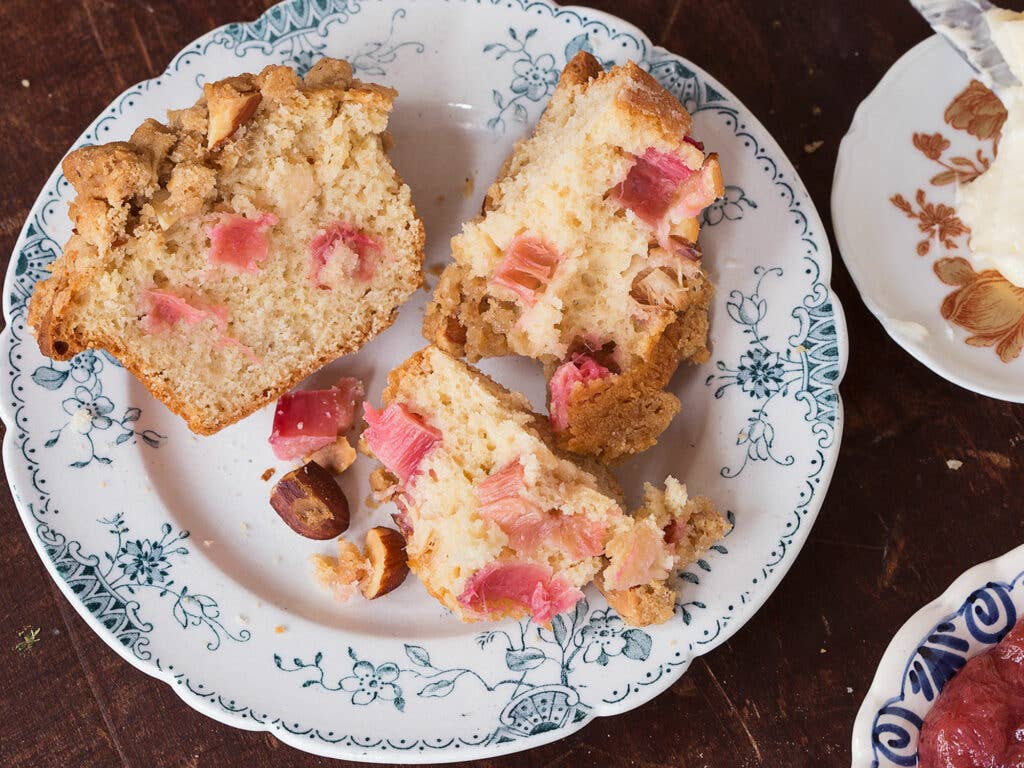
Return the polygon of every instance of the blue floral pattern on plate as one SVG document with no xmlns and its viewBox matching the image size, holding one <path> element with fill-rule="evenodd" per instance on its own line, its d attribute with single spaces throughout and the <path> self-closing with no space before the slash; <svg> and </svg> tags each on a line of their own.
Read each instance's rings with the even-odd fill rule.
<svg viewBox="0 0 1024 768">
<path fill-rule="evenodd" d="M 756 202 L 748 198 L 741 187 L 729 184 L 725 186 L 724 194 L 704 210 L 701 215 L 701 221 L 704 226 L 714 226 L 726 221 L 737 221 L 743 218 L 745 210 L 758 208 Z"/>
<path fill-rule="evenodd" d="M 103 383 L 100 374 L 104 367 L 104 360 L 120 368 L 116 360 L 105 353 L 86 350 L 65 363 L 50 361 L 36 368 L 31 377 L 34 384 L 51 391 L 61 390 L 65 384 L 74 385 L 73 391 L 61 403 L 61 408 L 69 418 L 62 424 L 52 429 L 43 447 L 51 448 L 58 443 L 65 431 L 77 433 L 83 442 L 84 457 L 70 463 L 69 467 L 77 469 L 88 467 L 93 461 L 110 465 L 112 458 L 97 454 L 93 432 L 105 432 L 116 426 L 118 434 L 113 445 L 140 440 L 151 448 L 157 448 L 167 437 L 152 429 L 137 430 L 135 426 L 143 414 L 139 407 L 129 407 L 122 410 L 120 416 L 116 416 L 114 402 L 103 394 Z"/>
<path fill-rule="evenodd" d="M 349 704 L 363 707 L 380 701 L 404 712 L 406 700 L 402 685 L 407 685 L 419 698 L 442 698 L 450 696 L 462 680 L 481 688 L 475 699 L 480 706 L 486 698 L 497 697 L 503 708 L 497 728 L 485 737 L 484 742 L 509 742 L 518 737 L 536 735 L 557 729 L 570 722 L 578 722 L 589 708 L 581 702 L 580 691 L 570 682 L 574 670 L 581 664 L 607 665 L 614 656 L 641 662 L 649 657 L 653 643 L 650 635 L 640 629 L 627 627 L 610 608 L 592 611 L 585 597 L 568 613 L 554 617 L 551 629 L 536 630 L 537 643 L 528 642 L 529 620 L 517 622 L 515 630 L 490 630 L 476 636 L 479 647 L 491 649 L 503 659 L 506 672 L 504 678 L 490 681 L 478 672 L 466 667 L 438 667 L 434 662 L 424 646 L 407 644 L 403 647 L 410 666 L 405 668 L 393 661 L 376 664 L 360 657 L 351 646 L 347 652 L 352 664 L 349 674 L 330 683 L 324 670 L 325 654 L 319 650 L 308 663 L 297 657 L 289 664 L 275 653 L 274 664 L 284 672 L 301 672 L 308 676 L 301 687 L 315 686 L 327 691 L 349 693 Z M 559 665 L 559 684 L 550 683 L 550 675 L 534 672 L 547 663 Z"/>
<path fill-rule="evenodd" d="M 635 28 L 606 15 L 529 0 L 366 4 L 348 0 L 287 0 L 250 24 L 235 24 L 213 31 L 181 52 L 162 76 L 129 89 L 88 128 L 79 144 L 123 137 L 141 118 L 195 98 L 198 83 L 275 61 L 306 69 L 322 54 L 348 56 L 359 73 L 428 89 L 445 81 L 434 68 L 453 69 L 430 35 L 447 13 L 479 14 L 479 26 L 465 33 L 480 58 L 462 84 L 483 83 L 479 93 L 443 92 L 448 104 L 467 102 L 492 154 L 504 132 L 523 131 L 540 113 L 560 68 L 578 50 L 589 50 L 606 64 L 634 58 L 682 100 L 717 143 L 732 143 L 739 161 L 724 197 L 704 213 L 707 237 L 780 223 L 795 252 L 764 255 L 774 267 L 719 283 L 736 308 L 719 320 L 723 401 L 734 416 L 771 401 L 763 416 L 775 435 L 748 429 L 748 442 L 770 448 L 781 461 L 737 459 L 735 474 L 771 465 L 791 487 L 794 504 L 774 513 L 764 552 L 725 541 L 683 574 L 676 619 L 658 628 L 630 629 L 594 595 L 545 629 L 523 621 L 454 637 L 374 639 L 311 622 L 296 612 L 285 633 L 229 630 L 223 617 L 259 610 L 258 620 L 277 609 L 253 607 L 251 594 L 234 583 L 223 556 L 196 551 L 183 527 L 163 518 L 176 514 L 127 485 L 127 473 L 156 471 L 189 437 L 166 426 L 154 409 L 133 404 L 125 373 L 109 358 L 87 354 L 67 363 L 48 363 L 25 338 L 25 303 L 70 231 L 63 211 L 72 191 L 58 171 L 47 184 L 23 232 L 6 280 L 4 344 L 10 376 L 3 408 L 8 430 L 4 452 L 11 484 L 33 540 L 67 596 L 100 634 L 134 664 L 176 686 L 186 702 L 230 724 L 265 728 L 298 748 L 351 759 L 415 761 L 483 757 L 541 744 L 579 729 L 592 718 L 639 705 L 678 678 L 693 657 L 719 644 L 741 625 L 774 586 L 776 569 L 793 558 L 814 516 L 833 464 L 841 411 L 837 388 L 846 351 L 841 316 L 827 285 L 830 262 L 822 227 L 793 171 L 766 133 L 726 90 L 688 63 L 652 45 Z M 99 522 L 63 514 L 83 494 L 103 500 Z M 772 409 L 796 405 L 805 413 L 804 426 L 774 418 Z M 733 525 L 760 525 L 740 509 L 728 514 Z M 265 695 L 292 681 L 298 698 Z M 743 484 L 716 486 L 727 500 Z M 131 536 L 126 522 L 158 532 Z M 764 300 L 766 316 L 752 325 L 743 321 L 759 314 Z M 747 340 L 740 351 L 730 339 L 739 334 Z M 134 493 L 131 509 L 116 495 Z M 470 711 L 472 718 L 445 717 L 449 713 Z M 67 464 L 80 465 L 67 481 Z"/>
<path fill-rule="evenodd" d="M 182 629 L 205 627 L 212 636 L 205 646 L 211 651 L 218 650 L 223 639 L 244 643 L 252 637 L 248 629 L 232 632 L 223 625 L 217 600 L 205 594 L 191 592 L 187 586 L 177 584 L 171 573 L 175 559 L 187 556 L 190 550 L 182 543 L 190 536 L 186 530 L 175 534 L 167 522 L 161 526 L 159 538 L 128 538 L 130 530 L 121 512 L 98 521 L 116 541 L 113 548 L 102 552 L 102 556 L 83 554 L 80 542 L 68 540 L 40 517 L 36 518 L 36 532 L 57 572 L 94 617 L 109 631 L 114 639 L 141 661 L 152 659 L 148 647 L 153 625 L 142 618 L 137 594 L 145 590 L 153 590 L 159 598 L 172 597 L 171 614 Z"/>
<path fill-rule="evenodd" d="M 746 446 L 742 463 L 737 467 L 723 467 L 721 472 L 724 477 L 737 477 L 750 461 L 772 461 L 781 466 L 791 466 L 794 461 L 793 455 L 777 456 L 774 451 L 775 429 L 772 424 L 770 405 L 776 397 L 787 397 L 794 393 L 806 402 L 817 404 L 811 383 L 823 373 L 814 369 L 822 365 L 808 358 L 807 333 L 790 338 L 788 346 L 781 352 L 769 346 L 770 339 L 759 328 L 769 312 L 768 302 L 761 294 L 762 282 L 769 277 L 783 278 L 783 268 L 758 266 L 753 271 L 757 278 L 753 291 L 748 294 L 738 290 L 732 291 L 727 302 L 728 317 L 742 327 L 750 346 L 740 357 L 736 366 L 732 367 L 719 360 L 716 368 L 723 373 L 708 376 L 706 384 L 719 384 L 714 394 L 716 399 L 724 396 L 730 387 L 737 387 L 755 401 L 752 411 L 736 440 L 737 446 Z M 827 426 L 835 416 L 832 408 L 809 408 L 806 418 L 817 420 Z M 829 370 L 824 375 L 838 375 L 838 368 L 831 359 L 823 363 Z"/>
<path fill-rule="evenodd" d="M 536 26 L 520 32 L 511 26 L 507 32 L 507 41 L 487 43 L 483 48 L 483 53 L 494 55 L 497 61 L 508 56 L 511 61 L 512 77 L 508 87 L 511 94 L 507 96 L 497 89 L 492 90 L 492 97 L 497 113 L 487 121 L 487 128 L 504 133 L 507 127 L 505 114 L 511 114 L 512 118 L 519 123 L 525 125 L 531 117 L 526 104 L 545 102 L 557 83 L 563 67 L 581 50 L 594 53 L 588 35 L 583 33 L 573 38 L 564 48 L 561 61 L 557 61 L 554 55 L 548 52 L 536 54 L 530 51 L 530 41 L 538 31 Z"/>
</svg>

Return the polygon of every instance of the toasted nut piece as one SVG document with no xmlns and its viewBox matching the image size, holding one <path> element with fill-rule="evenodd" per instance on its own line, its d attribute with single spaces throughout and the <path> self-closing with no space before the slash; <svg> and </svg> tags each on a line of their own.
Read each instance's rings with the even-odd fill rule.
<svg viewBox="0 0 1024 768">
<path fill-rule="evenodd" d="M 379 493 L 387 491 L 398 484 L 399 481 L 397 477 L 382 467 L 379 467 L 370 473 L 369 480 L 372 491 Z"/>
<path fill-rule="evenodd" d="M 313 461 L 334 475 L 339 475 L 349 468 L 355 460 L 357 455 L 355 450 L 345 437 L 339 437 L 336 441 L 313 452 L 305 457 L 305 461 Z"/>
<path fill-rule="evenodd" d="M 329 472 L 314 462 L 310 462 L 286 475 L 273 487 L 270 501 L 272 506 L 286 524 L 303 537 L 320 540 L 336 537 L 349 526 L 349 511 L 347 499 Z"/>
<path fill-rule="evenodd" d="M 654 581 L 626 589 L 609 590 L 604 587 L 603 580 L 599 574 L 596 582 L 602 594 L 627 625 L 638 627 L 664 623 L 673 616 L 676 597 L 675 591 L 663 583 Z"/>
<path fill-rule="evenodd" d="M 368 561 L 369 572 L 359 585 L 364 597 L 371 600 L 379 597 L 397 588 L 404 580 L 409 572 L 405 547 L 405 540 L 398 531 L 385 527 L 374 527 L 367 532 L 365 544 L 365 555 Z"/>
<path fill-rule="evenodd" d="M 699 235 L 699 220 L 696 216 L 676 222 L 672 222 L 669 230 L 669 234 L 692 243 L 696 243 Z"/>
<path fill-rule="evenodd" d="M 133 197 L 152 194 L 157 188 L 159 181 L 157 171 L 153 167 L 149 153 L 145 149 L 123 142 L 115 142 L 97 146 L 86 146 L 69 153 L 62 163 L 62 169 L 67 180 L 74 186 L 80 197 L 95 197 L 106 201 L 111 205 L 116 205 Z"/>
<path fill-rule="evenodd" d="M 330 590 L 340 602 L 345 602 L 355 593 L 360 582 L 368 575 L 369 567 L 366 557 L 356 545 L 343 538 L 339 538 L 337 543 L 338 547 L 338 555 L 337 559 L 328 556 L 317 554 L 311 556 L 311 561 L 314 571 L 314 578 L 324 587 Z"/>
<path fill-rule="evenodd" d="M 242 125 L 252 117 L 262 100 L 262 95 L 249 78 L 237 77 L 203 85 L 209 114 L 207 132 L 207 147 L 212 149 L 222 144 Z"/>
<path fill-rule="evenodd" d="M 639 273 L 634 280 L 631 288 L 630 295 L 641 304 L 646 306 L 663 307 L 678 310 L 683 308 L 687 302 L 687 290 L 662 268 L 656 268 Z"/>
<path fill-rule="evenodd" d="M 353 75 L 352 67 L 347 61 L 325 57 L 319 60 L 306 74 L 303 79 L 306 85 L 316 87 L 321 87 L 330 85 L 345 89 L 351 86 Z"/>
<path fill-rule="evenodd" d="M 171 228 L 179 219 L 178 213 L 174 209 L 168 202 L 172 195 L 166 190 L 159 190 L 151 197 L 151 204 L 161 229 L 165 231 Z"/>
<path fill-rule="evenodd" d="M 718 153 L 711 153 L 707 155 L 705 162 L 710 169 L 712 177 L 712 182 L 714 193 L 716 199 L 724 195 L 725 189 L 718 156 Z"/>
</svg>

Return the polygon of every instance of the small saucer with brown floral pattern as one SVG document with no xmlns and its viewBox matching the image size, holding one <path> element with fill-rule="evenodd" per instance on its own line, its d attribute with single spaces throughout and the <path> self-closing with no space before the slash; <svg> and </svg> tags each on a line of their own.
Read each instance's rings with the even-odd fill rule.
<svg viewBox="0 0 1024 768">
<path fill-rule="evenodd" d="M 1001 102 L 942 39 L 936 35 L 913 48 L 894 65 L 858 109 L 840 148 L 832 192 L 833 220 L 840 251 L 866 305 L 876 315 L 892 338 L 914 357 L 946 379 L 975 392 L 1009 401 L 1024 402 L 1024 293 L 993 270 L 975 271 L 968 260 L 968 231 L 955 210 L 956 185 L 970 182 L 988 168 L 995 154 L 1006 113 Z"/>
</svg>

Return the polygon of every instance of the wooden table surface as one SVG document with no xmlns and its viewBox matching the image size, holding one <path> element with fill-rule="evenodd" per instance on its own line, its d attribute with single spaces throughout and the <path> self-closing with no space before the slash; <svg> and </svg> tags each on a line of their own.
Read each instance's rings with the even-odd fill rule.
<svg viewBox="0 0 1024 768">
<path fill-rule="evenodd" d="M 833 284 L 847 311 L 852 355 L 842 388 L 847 415 L 838 469 L 811 536 L 786 578 L 763 609 L 728 642 L 695 662 L 683 678 L 654 701 L 613 719 L 599 718 L 575 735 L 533 751 L 477 764 L 492 766 L 817 766 L 849 766 L 852 721 L 886 643 L 904 620 L 970 566 L 998 555 L 1024 540 L 1019 466 L 1024 453 L 1024 408 L 968 393 L 932 374 L 894 344 L 866 309 L 836 254 Z M 338 765 L 283 746 L 272 735 L 234 730 L 191 710 L 167 686 L 130 667 L 93 634 L 47 577 L 5 489 L 0 498 L 0 766 L 18 766 L 244 766 L 254 768 Z M 793 160 L 826 223 L 836 150 L 857 106 L 896 59 L 930 32 L 903 0 L 852 3 L 847 0 L 619 0 L 593 3 L 638 25 L 657 43 L 692 59 L 724 82 L 762 121 Z M 70 143 L 101 109 L 131 83 L 157 75 L 181 47 L 216 25 L 255 18 L 267 4 L 258 0 L 3 0 L 0 4 L 0 137 L 0 254 L 9 255 L 32 201 Z M 14 649 L 25 626 L 41 630 L 31 650 Z M 959 472 L 946 468 L 949 457 L 964 461 Z M 821 141 L 820 149 L 810 154 L 804 146 Z"/>
</svg>

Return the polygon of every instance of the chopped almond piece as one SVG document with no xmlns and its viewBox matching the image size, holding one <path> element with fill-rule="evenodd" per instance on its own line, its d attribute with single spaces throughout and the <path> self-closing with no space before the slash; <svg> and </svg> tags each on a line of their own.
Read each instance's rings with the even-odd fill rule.
<svg viewBox="0 0 1024 768">
<path fill-rule="evenodd" d="M 399 484 L 398 478 L 383 467 L 379 467 L 370 473 L 369 479 L 371 490 L 376 493 L 380 493 L 391 490 L 395 486 Z"/>
<path fill-rule="evenodd" d="M 304 460 L 315 462 L 334 475 L 340 475 L 352 465 L 356 458 L 356 451 L 345 437 L 339 437 L 335 442 L 327 445 L 307 455 Z"/>
<path fill-rule="evenodd" d="M 397 588 L 404 580 L 409 572 L 405 549 L 405 539 L 397 530 L 384 527 L 376 527 L 368 530 L 365 541 L 365 554 L 358 546 L 343 538 L 338 539 L 338 559 L 322 555 L 312 555 L 311 560 L 314 570 L 314 578 L 324 587 L 331 590 L 340 601 L 345 602 L 353 595 L 357 587 L 366 599 L 373 600 Z"/>
<path fill-rule="evenodd" d="M 673 616 L 677 593 L 665 583 L 654 581 L 626 589 L 612 590 L 604 588 L 603 581 L 598 577 L 599 587 L 609 604 L 628 625 L 639 627 L 664 623 Z"/>
<path fill-rule="evenodd" d="M 368 600 L 376 599 L 400 586 L 409 572 L 405 548 L 405 538 L 396 530 L 384 527 L 374 527 L 368 531 L 365 544 L 369 572 L 360 584 L 361 591 Z"/>
<path fill-rule="evenodd" d="M 314 462 L 309 462 L 285 475 L 272 489 L 270 503 L 284 522 L 297 533 L 307 538 L 322 540 L 336 537 L 349 526 L 349 509 L 346 497 L 329 472 Z"/>
<path fill-rule="evenodd" d="M 337 540 L 338 558 L 316 554 L 310 557 L 314 572 L 314 578 L 323 586 L 331 591 L 339 601 L 346 602 L 355 592 L 360 583 L 366 576 L 369 569 L 367 559 L 356 545 L 343 538 Z"/>
<path fill-rule="evenodd" d="M 252 117 L 262 100 L 262 95 L 250 78 L 236 77 L 203 85 L 209 113 L 207 135 L 207 147 L 212 149 L 222 144 L 242 125 Z"/>
</svg>

